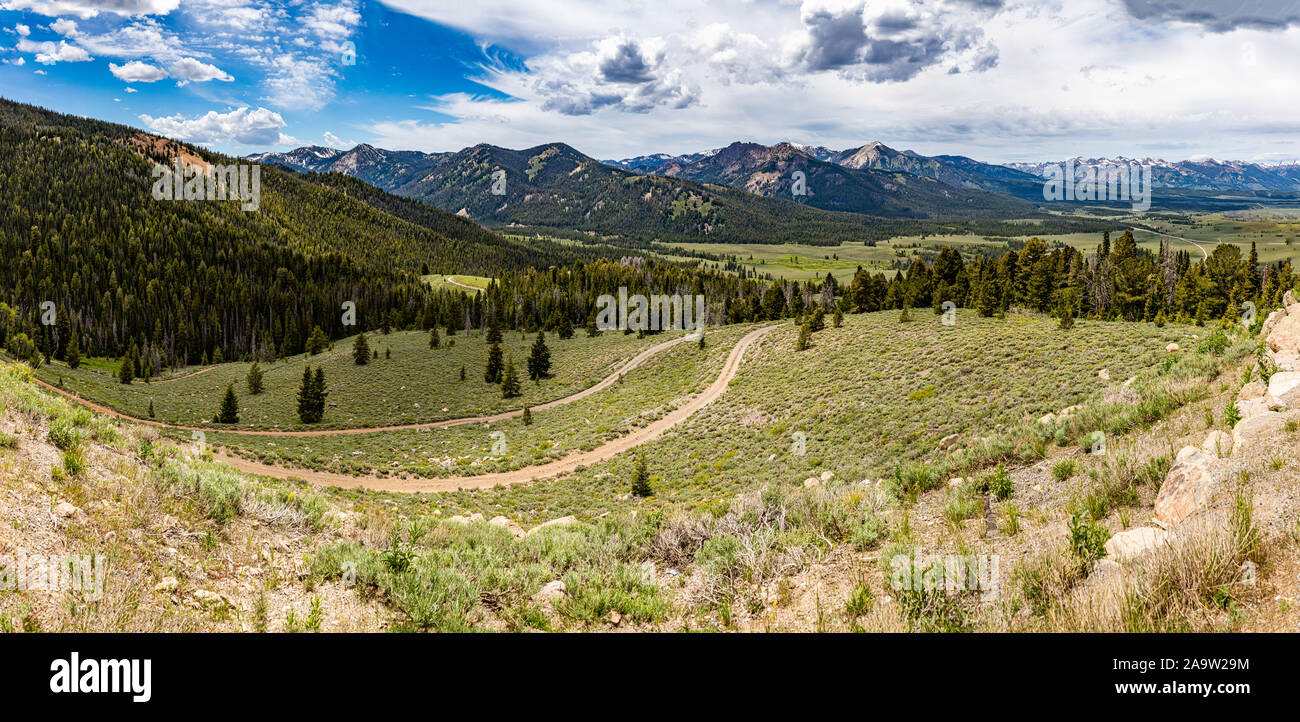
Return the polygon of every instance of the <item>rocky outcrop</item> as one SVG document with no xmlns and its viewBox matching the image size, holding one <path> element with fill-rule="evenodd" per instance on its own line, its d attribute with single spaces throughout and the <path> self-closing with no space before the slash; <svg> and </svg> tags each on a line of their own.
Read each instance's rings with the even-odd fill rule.
<svg viewBox="0 0 1300 722">
<path fill-rule="evenodd" d="M 1273 374 L 1269 380 L 1268 389 L 1264 398 L 1269 409 L 1274 410 L 1280 410 L 1300 407 L 1300 372 L 1280 372 Z"/>
<path fill-rule="evenodd" d="M 1229 456 L 1232 453 L 1234 445 L 1234 438 L 1225 432 L 1216 430 L 1210 432 L 1201 445 L 1201 449 L 1212 456 L 1221 458 Z"/>
</svg>

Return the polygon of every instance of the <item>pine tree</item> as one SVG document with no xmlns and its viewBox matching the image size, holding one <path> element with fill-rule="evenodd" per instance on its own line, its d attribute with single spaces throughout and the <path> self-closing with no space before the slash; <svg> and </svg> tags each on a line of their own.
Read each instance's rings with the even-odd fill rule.
<svg viewBox="0 0 1300 722">
<path fill-rule="evenodd" d="M 1074 326 L 1074 311 L 1073 304 L 1068 294 L 1062 294 L 1058 309 L 1060 317 L 1059 328 L 1063 330 L 1071 330 Z"/>
<path fill-rule="evenodd" d="M 905 303 L 902 308 L 898 320 L 901 323 L 906 323 L 912 321 L 912 318 L 910 314 L 910 310 L 909 306 Z"/>
<path fill-rule="evenodd" d="M 367 337 L 365 333 L 361 333 L 355 338 L 353 353 L 355 365 L 367 365 L 370 360 L 370 349 Z"/>
<path fill-rule="evenodd" d="M 526 403 L 523 408 L 521 419 L 523 425 L 531 425 L 533 421 L 531 410 Z"/>
<path fill-rule="evenodd" d="M 530 380 L 537 382 L 550 376 L 551 364 L 550 352 L 544 341 L 544 332 L 539 331 L 537 338 L 531 349 L 529 358 L 527 362 Z"/>
<path fill-rule="evenodd" d="M 323 352 L 330 341 L 318 324 L 313 329 L 307 341 L 307 351 L 312 355 L 317 355 Z"/>
<path fill-rule="evenodd" d="M 311 369 L 309 365 L 305 369 L 297 398 L 298 402 L 298 413 L 302 423 L 309 424 L 317 423 L 322 419 L 325 406 L 325 384 L 323 367 L 319 367 L 314 377 Z"/>
<path fill-rule="evenodd" d="M 508 399 L 520 396 L 521 390 L 518 374 L 512 357 L 507 359 L 502 376 L 501 383 L 503 398 Z"/>
<path fill-rule="evenodd" d="M 563 315 L 556 329 L 557 334 L 561 340 L 566 340 L 572 338 L 574 334 L 574 329 L 572 324 L 567 315 Z"/>
<path fill-rule="evenodd" d="M 839 305 L 837 305 L 833 316 L 833 327 L 838 328 L 842 327 L 843 319 L 843 314 L 842 310 Z"/>
<path fill-rule="evenodd" d="M 499 327 L 499 320 L 494 312 L 490 319 L 485 341 L 490 345 L 495 344 L 499 344 L 503 341 L 503 337 Z"/>
<path fill-rule="evenodd" d="M 706 343 L 705 334 L 702 328 L 697 331 L 699 335 L 697 344 L 697 348 L 702 351 L 706 349 Z"/>
<path fill-rule="evenodd" d="M 123 359 L 119 372 L 119 381 L 123 384 L 130 384 L 135 377 L 136 373 L 136 365 L 138 354 L 137 347 L 133 341 L 127 353 Z"/>
<path fill-rule="evenodd" d="M 499 344 L 493 344 L 490 348 L 484 378 L 487 383 L 500 383 L 501 381 L 503 352 Z"/>
<path fill-rule="evenodd" d="M 148 417 L 151 419 L 155 418 L 155 414 L 154 403 L 152 398 L 149 403 L 148 412 Z"/>
<path fill-rule="evenodd" d="M 323 417 L 326 407 L 326 400 L 328 395 L 323 366 L 318 366 L 313 379 L 314 409 L 316 421 L 320 421 Z"/>
<path fill-rule="evenodd" d="M 796 351 L 803 351 L 807 349 L 809 345 L 809 338 L 811 333 L 807 324 L 805 324 L 800 326 L 796 344 Z"/>
<path fill-rule="evenodd" d="M 436 325 L 430 329 L 429 346 L 430 349 L 438 349 L 441 344 L 441 338 L 437 327 Z"/>
<path fill-rule="evenodd" d="M 595 317 L 593 316 L 588 319 L 585 329 L 587 337 L 595 337 L 601 334 L 601 330 L 597 327 Z"/>
<path fill-rule="evenodd" d="M 263 392 L 263 374 L 259 367 L 258 363 L 254 362 L 250 368 L 246 380 L 247 386 L 250 394 L 255 396 Z"/>
<path fill-rule="evenodd" d="M 631 493 L 636 496 L 643 498 L 653 495 L 653 490 L 650 484 L 650 477 L 646 460 L 644 453 L 640 453 L 637 458 L 632 477 L 632 484 Z"/>
<path fill-rule="evenodd" d="M 65 350 L 65 357 L 68 367 L 75 370 L 81 364 L 81 354 L 78 339 L 78 334 L 73 332 Z"/>
<path fill-rule="evenodd" d="M 462 365 L 459 376 L 459 380 L 463 382 L 466 380 L 466 370 L 464 365 Z"/>
<path fill-rule="evenodd" d="M 222 424 L 237 424 L 239 421 L 238 404 L 234 389 L 234 384 L 232 383 L 227 386 L 222 404 L 218 415 L 216 421 Z"/>
</svg>

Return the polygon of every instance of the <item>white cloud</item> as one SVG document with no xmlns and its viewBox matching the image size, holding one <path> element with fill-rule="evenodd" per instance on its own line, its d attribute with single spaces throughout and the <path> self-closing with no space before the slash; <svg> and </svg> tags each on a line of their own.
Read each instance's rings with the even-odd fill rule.
<svg viewBox="0 0 1300 722">
<path fill-rule="evenodd" d="M 64 15 L 71 15 L 84 19 L 95 17 L 102 11 L 124 16 L 164 15 L 176 9 L 180 0 L 0 0 L 0 9 L 11 10 L 28 10 L 38 14 L 53 17 Z"/>
<path fill-rule="evenodd" d="M 21 36 L 25 37 L 30 35 L 30 26 L 23 24 L 15 24 L 15 31 Z"/>
<path fill-rule="evenodd" d="M 127 87 L 124 92 L 129 93 L 138 93 L 137 89 L 136 89 L 132 87 Z"/>
<path fill-rule="evenodd" d="M 50 41 L 36 42 L 23 38 L 17 44 L 17 49 L 22 52 L 36 53 L 35 62 L 46 65 L 51 65 L 60 62 L 85 62 L 93 59 L 85 49 L 61 40 L 57 43 Z"/>
<path fill-rule="evenodd" d="M 333 83 L 334 69 L 321 60 L 313 58 L 304 58 L 286 54 L 276 57 L 272 63 L 272 74 L 263 82 L 269 94 L 263 99 L 281 106 L 318 110 L 334 97 Z"/>
<path fill-rule="evenodd" d="M 128 82 L 134 82 L 151 83 L 168 77 L 168 73 L 164 70 L 155 66 L 139 61 L 132 61 L 120 66 L 110 62 L 109 66 L 110 72 L 121 81 Z"/>
<path fill-rule="evenodd" d="M 78 34 L 78 27 L 76 22 L 65 18 L 60 18 L 50 25 L 51 30 L 60 35 L 67 37 L 76 37 Z"/>
<path fill-rule="evenodd" d="M 152 130 L 163 135 L 181 140 L 198 143 L 216 143 L 229 142 L 255 146 L 282 145 L 293 140 L 282 133 L 281 129 L 286 125 L 281 115 L 262 107 L 252 110 L 246 106 L 224 113 L 211 111 L 201 116 L 189 119 L 179 114 L 167 117 L 139 116 L 139 120 Z"/>
<path fill-rule="evenodd" d="M 310 15 L 302 21 L 302 25 L 311 30 L 317 35 L 323 38 L 346 38 L 360 22 L 360 15 L 355 7 L 350 2 L 336 5 L 319 4 L 314 6 Z"/>
<path fill-rule="evenodd" d="M 190 82 L 205 82 L 213 80 L 220 80 L 224 82 L 232 82 L 235 78 L 213 65 L 202 62 L 190 57 L 186 57 L 172 64 L 169 69 L 172 76 L 178 79 L 178 86 L 182 86 Z"/>
<path fill-rule="evenodd" d="M 328 146 L 336 148 L 350 148 L 356 144 L 348 141 L 345 141 L 330 131 L 327 131 L 322 135 Z"/>
</svg>

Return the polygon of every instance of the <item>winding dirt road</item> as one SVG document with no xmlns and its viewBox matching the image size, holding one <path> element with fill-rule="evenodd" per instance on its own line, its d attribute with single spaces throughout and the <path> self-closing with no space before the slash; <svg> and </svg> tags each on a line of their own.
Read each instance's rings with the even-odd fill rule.
<svg viewBox="0 0 1300 722">
<path fill-rule="evenodd" d="M 123 419 L 134 423 L 175 430 L 211 432 L 251 436 L 290 437 L 309 437 L 364 434 L 392 431 L 450 428 L 467 424 L 488 423 L 506 420 L 522 414 L 522 409 L 490 415 L 450 419 L 441 421 L 389 426 L 297 431 L 223 429 L 209 426 L 192 426 L 176 425 L 127 415 L 108 407 L 82 398 L 33 377 L 36 383 L 98 413 Z M 688 340 L 692 340 L 690 336 L 683 336 L 647 348 L 616 371 L 594 385 L 568 396 L 531 407 L 535 411 L 540 411 L 577 401 L 600 391 L 615 383 L 623 376 L 659 353 Z M 206 372 L 208 368 L 190 375 Z"/>
<path fill-rule="evenodd" d="M 587 466 L 607 460 L 635 447 L 659 438 L 664 432 L 685 420 L 723 394 L 736 374 L 746 349 L 777 326 L 769 326 L 752 331 L 739 340 L 730 353 L 718 377 L 710 386 L 685 404 L 646 426 L 589 451 L 578 452 L 545 464 L 511 471 L 471 476 L 421 479 L 403 479 L 345 475 L 336 473 L 286 468 L 243 459 L 218 451 L 216 459 L 247 473 L 281 479 L 300 479 L 313 484 L 344 488 L 361 488 L 398 492 L 437 492 L 525 483 L 570 473 L 580 466 Z"/>
</svg>

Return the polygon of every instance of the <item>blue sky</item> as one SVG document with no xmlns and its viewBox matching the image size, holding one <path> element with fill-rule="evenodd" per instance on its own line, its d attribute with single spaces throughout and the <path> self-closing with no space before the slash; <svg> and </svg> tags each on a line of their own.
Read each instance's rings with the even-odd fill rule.
<svg viewBox="0 0 1300 722">
<path fill-rule="evenodd" d="M 1286 160 L 1300 158 L 1300 18 L 1294 1 L 1214 2 L 1203 0 L 418 0 L 0 0 L 0 96 L 127 124 L 237 154 L 315 144 L 348 147 L 362 141 L 389 148 L 446 151 L 486 142 L 519 149 L 559 139 L 599 158 L 698 151 L 740 140 L 773 143 L 783 140 L 845 148 L 876 140 L 925 153 L 959 153 L 995 162 L 1101 156 Z"/>
</svg>

